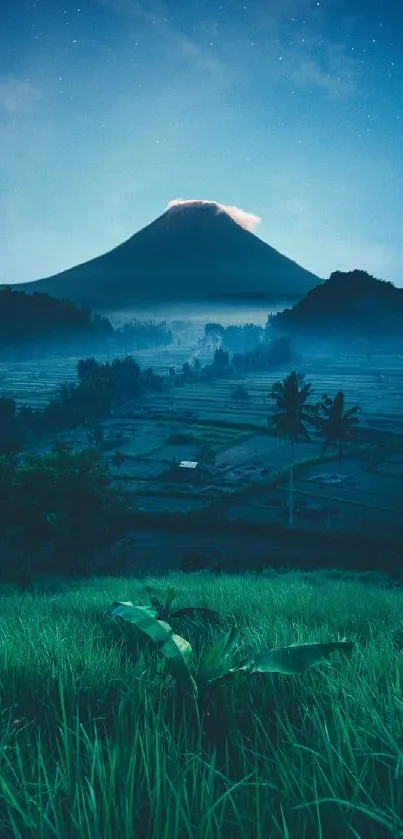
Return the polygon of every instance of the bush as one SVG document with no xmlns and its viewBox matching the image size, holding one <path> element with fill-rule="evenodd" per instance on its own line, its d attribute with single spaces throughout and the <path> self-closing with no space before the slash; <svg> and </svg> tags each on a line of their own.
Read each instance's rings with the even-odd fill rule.
<svg viewBox="0 0 403 839">
<path fill-rule="evenodd" d="M 95 561 L 106 554 L 114 542 L 127 528 L 128 509 L 122 496 L 113 485 L 109 472 L 101 465 L 97 453 L 88 451 L 77 454 L 60 445 L 44 457 L 32 456 L 22 461 L 4 457 L 0 458 L 0 532 L 2 536 L 2 576 L 6 578 L 11 575 L 16 576 L 28 586 L 35 571 L 91 572 Z"/>
</svg>

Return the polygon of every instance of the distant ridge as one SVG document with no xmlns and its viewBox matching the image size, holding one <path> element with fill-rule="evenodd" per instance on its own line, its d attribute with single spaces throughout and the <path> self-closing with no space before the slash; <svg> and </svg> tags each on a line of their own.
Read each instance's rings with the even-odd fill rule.
<svg viewBox="0 0 403 839">
<path fill-rule="evenodd" d="M 403 352 L 403 289 L 389 282 L 375 278 L 366 271 L 357 269 L 349 272 L 333 272 L 328 280 L 311 290 L 293 307 L 271 317 L 270 321 L 273 334 L 291 337 L 298 341 L 306 348 L 337 346 L 344 349 L 360 345 L 367 351 Z"/>
<path fill-rule="evenodd" d="M 53 276 L 28 283 L 18 284 L 17 288 L 29 292 L 44 292 L 58 298 L 67 298 L 78 304 L 101 310 L 121 310 L 126 307 L 164 302 L 204 302 L 220 300 L 278 302 L 296 301 L 322 280 L 281 254 L 239 224 L 218 203 L 195 201 L 172 206 L 151 223 L 111 251 Z"/>
</svg>

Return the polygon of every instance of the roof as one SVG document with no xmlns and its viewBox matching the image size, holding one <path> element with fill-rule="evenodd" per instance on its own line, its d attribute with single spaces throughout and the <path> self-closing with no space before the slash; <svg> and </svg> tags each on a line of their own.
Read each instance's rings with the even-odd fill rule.
<svg viewBox="0 0 403 839">
<path fill-rule="evenodd" d="M 181 468 L 194 469 L 198 466 L 198 462 L 188 461 L 181 461 L 179 465 L 180 467 Z"/>
</svg>

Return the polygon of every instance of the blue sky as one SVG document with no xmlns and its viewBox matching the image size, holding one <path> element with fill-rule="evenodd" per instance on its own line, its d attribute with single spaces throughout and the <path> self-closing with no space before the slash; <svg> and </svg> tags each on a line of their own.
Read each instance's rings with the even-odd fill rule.
<svg viewBox="0 0 403 839">
<path fill-rule="evenodd" d="M 262 219 L 254 230 L 263 240 L 324 278 L 332 271 L 362 268 L 403 286 L 401 205 L 403 188 L 403 11 L 398 0 L 350 0 L 227 0 L 75 0 L 12 0 L 0 13 L 0 282 L 21 282 L 49 275 L 111 249 L 162 213 L 171 199 L 207 199 L 238 207 Z"/>
</svg>

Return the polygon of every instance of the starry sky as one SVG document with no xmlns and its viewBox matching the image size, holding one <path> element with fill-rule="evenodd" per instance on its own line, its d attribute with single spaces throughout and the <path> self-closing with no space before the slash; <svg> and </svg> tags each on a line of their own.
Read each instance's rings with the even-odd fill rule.
<svg viewBox="0 0 403 839">
<path fill-rule="evenodd" d="M 21 282 L 44 277 L 106 252 L 160 215 L 173 199 L 206 199 L 237 207 L 259 218 L 254 230 L 259 237 L 322 278 L 334 271 L 364 268 L 381 278 L 403 285 L 403 3 L 399 0 L 171 0 L 5 0 L 0 12 L 0 282 Z"/>
</svg>

